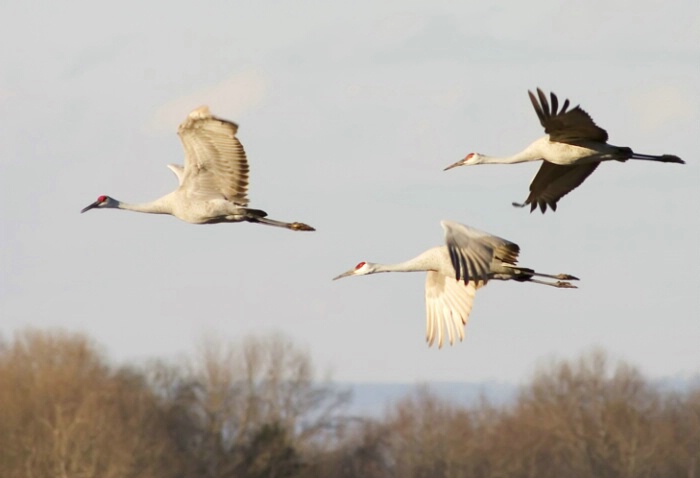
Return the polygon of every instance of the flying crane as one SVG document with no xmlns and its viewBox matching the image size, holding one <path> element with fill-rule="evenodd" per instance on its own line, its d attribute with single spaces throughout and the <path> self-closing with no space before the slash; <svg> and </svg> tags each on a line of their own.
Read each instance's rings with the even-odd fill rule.
<svg viewBox="0 0 700 478">
<path fill-rule="evenodd" d="M 192 111 L 177 130 L 185 153 L 185 167 L 173 164 L 167 165 L 179 179 L 179 187 L 174 191 L 152 202 L 136 204 L 125 203 L 105 195 L 99 196 L 96 201 L 81 210 L 81 214 L 92 209 L 102 209 L 113 208 L 153 214 L 170 214 L 186 222 L 197 224 L 212 224 L 226 222 L 247 222 L 264 224 L 299 231 L 315 231 L 313 227 L 300 222 L 288 223 L 267 218 L 267 213 L 261 210 L 248 208 L 247 192 L 249 179 L 249 166 L 243 146 L 236 136 L 238 124 L 212 116 L 206 105 Z"/>
<path fill-rule="evenodd" d="M 505 157 L 493 157 L 471 152 L 463 159 L 445 168 L 447 170 L 460 166 L 466 166 L 482 164 L 512 164 L 530 161 L 544 161 L 530 184 L 530 193 L 524 203 L 512 203 L 518 207 L 526 207 L 529 203 L 531 213 L 538 205 L 543 214 L 548 206 L 555 212 L 558 200 L 580 185 L 604 161 L 614 160 L 623 162 L 630 159 L 685 164 L 678 156 L 665 154 L 659 156 L 635 153 L 631 148 L 611 145 L 607 143 L 608 135 L 606 131 L 596 125 L 588 114 L 578 106 L 568 111 L 569 99 L 565 100 L 560 110 L 557 95 L 550 93 L 551 106 L 542 90 L 538 88 L 536 97 L 532 92 L 528 91 L 531 102 L 547 135 L 538 139 L 516 155 Z"/>
<path fill-rule="evenodd" d="M 344 273 L 337 276 L 333 280 L 354 276 L 368 275 L 383 272 L 403 272 L 426 271 L 425 295 L 426 309 L 426 340 L 431 347 L 437 337 L 438 348 L 442 347 L 445 334 L 451 346 L 457 336 L 461 342 L 464 337 L 464 329 L 471 311 L 475 291 L 484 286 L 491 280 L 511 280 L 541 284 L 561 288 L 577 288 L 568 281 L 579 279 L 569 274 L 544 274 L 516 265 L 520 246 L 509 241 L 468 226 L 449 221 L 441 221 L 445 236 L 445 245 L 432 248 L 407 261 L 395 264 L 382 264 L 363 261 Z M 537 277 L 549 278 L 557 281 L 542 280 Z"/>
</svg>

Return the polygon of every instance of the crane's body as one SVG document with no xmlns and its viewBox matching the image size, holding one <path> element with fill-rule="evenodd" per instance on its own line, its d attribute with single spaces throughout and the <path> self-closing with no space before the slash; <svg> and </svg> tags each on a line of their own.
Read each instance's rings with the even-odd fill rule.
<svg viewBox="0 0 700 478">
<path fill-rule="evenodd" d="M 212 224 L 224 222 L 242 222 L 251 217 L 255 217 L 251 209 L 239 206 L 225 199 L 213 199 L 205 201 L 194 199 L 184 190 L 179 189 L 151 202 L 133 204 L 115 200 L 116 204 L 113 208 L 153 214 L 166 214 L 174 216 L 183 221 L 194 224 Z"/>
<path fill-rule="evenodd" d="M 533 106 L 547 135 L 535 141 L 519 153 L 505 157 L 494 157 L 472 152 L 461 160 L 444 169 L 448 170 L 460 166 L 483 164 L 512 164 L 530 161 L 543 161 L 542 165 L 530 184 L 530 193 L 524 204 L 512 203 L 517 206 L 523 207 L 529 204 L 532 212 L 538 205 L 544 214 L 548 205 L 552 210 L 556 210 L 558 200 L 580 185 L 598 166 L 603 161 L 615 160 L 624 162 L 631 159 L 684 164 L 683 160 L 673 155 L 652 155 L 636 153 L 630 148 L 607 144 L 608 137 L 607 132 L 596 125 L 587 113 L 578 106 L 568 111 L 569 102 L 567 98 L 559 111 L 557 96 L 550 92 L 551 107 L 545 94 L 538 88 L 536 97 L 532 92 L 528 92 Z"/>
<path fill-rule="evenodd" d="M 264 211 L 249 208 L 247 194 L 249 169 L 245 151 L 236 136 L 238 125 L 232 122 L 213 117 L 207 107 L 203 106 L 192 111 L 177 130 L 185 152 L 185 166 L 167 165 L 179 180 L 179 187 L 174 191 L 152 202 L 133 204 L 122 202 L 108 196 L 101 196 L 93 203 L 84 208 L 81 212 L 96 208 L 113 208 L 153 214 L 168 214 L 189 223 L 198 224 L 212 224 L 226 222 L 250 222 L 303 231 L 314 231 L 312 227 L 300 222 L 288 223 L 269 219 Z"/>
<path fill-rule="evenodd" d="M 477 289 L 487 284 L 489 280 L 512 280 L 542 284 L 560 288 L 576 288 L 568 281 L 578 279 L 568 274 L 553 275 L 540 273 L 516 265 L 519 247 L 514 243 L 470 227 L 449 221 L 441 221 L 445 234 L 445 245 L 434 247 L 407 261 L 394 264 L 384 264 L 361 262 L 354 268 L 333 279 L 385 272 L 427 272 L 425 291 L 426 305 L 426 339 L 430 347 L 437 337 L 438 347 L 442 346 L 445 334 L 452 346 L 455 337 L 464 338 L 464 329 L 471 311 L 474 294 Z M 557 280 L 554 282 L 537 279 L 538 276 Z"/>
<path fill-rule="evenodd" d="M 457 280 L 457 273 L 450 254 L 449 246 L 437 246 L 427 250 L 410 260 L 393 264 L 385 264 L 365 262 L 368 272 L 360 275 L 388 272 L 426 272 L 431 271 L 446 277 Z M 503 260 L 499 254 L 494 254 L 487 268 L 486 274 L 473 281 L 485 285 L 488 280 L 514 280 L 523 282 L 530 281 L 536 276 L 541 276 L 562 279 L 562 277 L 536 273 L 532 269 L 522 268 Z M 553 285 L 547 281 L 545 285 Z M 459 279 L 464 280 L 464 276 Z M 471 281 L 467 278 L 466 282 Z"/>
<path fill-rule="evenodd" d="M 595 163 L 606 160 L 626 160 L 631 151 L 627 148 L 589 141 L 583 141 L 578 144 L 570 144 L 552 141 L 549 135 L 545 135 L 532 143 L 519 153 L 512 156 L 504 157 L 487 156 L 479 154 L 472 164 L 513 164 L 538 160 L 543 160 L 557 165 L 568 166 L 575 164 L 584 164 Z"/>
</svg>

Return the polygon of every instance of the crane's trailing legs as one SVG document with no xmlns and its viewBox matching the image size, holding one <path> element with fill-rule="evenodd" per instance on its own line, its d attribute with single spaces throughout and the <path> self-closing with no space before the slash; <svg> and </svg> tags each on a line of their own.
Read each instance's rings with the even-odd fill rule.
<svg viewBox="0 0 700 478">
<path fill-rule="evenodd" d="M 559 288 L 579 288 L 567 281 L 579 281 L 579 278 L 569 274 L 558 274 L 554 275 L 550 274 L 540 273 L 528 268 L 514 267 L 504 265 L 502 270 L 492 273 L 491 278 L 498 280 L 514 280 L 520 282 L 529 282 L 551 286 Z M 462 259 L 457 255 L 452 258 L 457 280 L 461 280 L 467 283 L 471 280 L 463 276 L 464 272 L 468 270 L 468 264 L 461 264 Z M 545 281 L 533 278 L 540 277 L 556 279 L 556 282 Z"/>
<path fill-rule="evenodd" d="M 258 223 L 277 227 L 281 227 L 296 231 L 315 231 L 315 229 L 307 224 L 299 222 L 295 222 L 289 223 L 275 220 L 264 217 L 247 217 L 245 220 L 252 223 Z"/>
<path fill-rule="evenodd" d="M 267 214 L 265 211 L 256 209 L 245 208 L 245 214 L 244 221 L 254 223 L 256 223 L 285 228 L 297 231 L 315 231 L 314 228 L 304 223 L 298 222 L 286 223 L 288 222 L 279 221 L 267 218 Z"/>
<path fill-rule="evenodd" d="M 266 212 L 261 209 L 256 209 L 244 208 L 245 216 L 242 217 L 245 222 L 250 222 L 260 224 L 265 224 L 269 226 L 280 227 L 294 231 L 315 231 L 316 229 L 302 222 L 290 222 L 278 221 L 268 218 Z M 221 221 L 224 222 L 236 222 L 234 221 Z"/>
<path fill-rule="evenodd" d="M 658 156 L 659 155 L 651 155 L 635 153 L 632 153 L 632 156 L 628 159 L 647 160 L 656 161 L 668 163 L 672 163 L 685 164 L 685 161 L 678 157 L 678 156 L 666 154 Z"/>
<path fill-rule="evenodd" d="M 560 274 L 554 275 L 539 273 L 529 269 L 518 269 L 518 274 L 512 277 L 512 279 L 521 282 L 529 282 L 561 288 L 578 288 L 577 286 L 567 281 L 580 280 L 576 277 L 568 274 Z M 544 277 L 558 280 L 556 282 L 552 282 L 536 279 L 532 277 Z"/>
<path fill-rule="evenodd" d="M 301 222 L 293 222 L 289 223 L 268 218 L 265 211 L 257 209 L 245 208 L 240 208 L 241 214 L 223 216 L 223 217 L 214 219 L 208 222 L 210 224 L 226 222 L 240 222 L 242 221 L 252 223 L 262 224 L 271 226 L 284 228 L 296 231 L 316 231 L 313 227 Z"/>
</svg>

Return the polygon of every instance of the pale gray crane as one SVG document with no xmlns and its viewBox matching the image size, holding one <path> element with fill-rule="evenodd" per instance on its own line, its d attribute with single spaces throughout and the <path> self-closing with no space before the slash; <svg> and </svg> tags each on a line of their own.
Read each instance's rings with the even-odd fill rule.
<svg viewBox="0 0 700 478">
<path fill-rule="evenodd" d="M 248 222 L 264 224 L 299 231 L 314 231 L 314 227 L 298 222 L 287 223 L 267 218 L 267 213 L 261 210 L 248 208 L 247 192 L 249 168 L 244 148 L 236 136 L 238 124 L 212 116 L 206 105 L 192 111 L 177 130 L 185 153 L 185 167 L 172 164 L 168 165 L 178 178 L 179 186 L 176 190 L 152 202 L 137 204 L 125 203 L 104 195 L 99 196 L 95 202 L 82 209 L 83 213 L 94 208 L 100 209 L 113 208 L 155 214 L 169 214 L 189 223 L 200 224 L 212 224 L 226 222 Z"/>
<path fill-rule="evenodd" d="M 398 264 L 380 264 L 362 261 L 350 270 L 337 276 L 333 280 L 345 277 L 366 275 L 383 272 L 402 272 L 427 271 L 425 290 L 426 312 L 426 340 L 431 347 L 437 337 L 438 348 L 442 347 L 445 333 L 451 346 L 457 336 L 461 342 L 464 337 L 464 331 L 472 306 L 475 291 L 487 284 L 489 280 L 513 280 L 521 282 L 531 282 L 561 288 L 576 288 L 569 280 L 579 280 L 570 274 L 544 274 L 516 265 L 520 246 L 509 241 L 474 228 L 450 221 L 440 221 L 444 231 L 445 245 L 432 248 L 412 259 Z M 536 277 L 556 279 L 555 282 L 536 279 Z"/>
<path fill-rule="evenodd" d="M 512 203 L 518 207 L 524 207 L 529 204 L 531 213 L 538 205 L 543 214 L 549 206 L 555 212 L 558 200 L 579 186 L 598 166 L 603 161 L 614 160 L 623 162 L 632 159 L 684 164 L 683 160 L 676 156 L 665 154 L 659 156 L 635 153 L 631 148 L 611 145 L 607 143 L 608 135 L 606 131 L 596 125 L 588 114 L 578 106 L 568 111 L 569 102 L 567 98 L 559 111 L 557 95 L 550 93 L 551 107 L 545 94 L 538 87 L 537 92 L 539 102 L 533 93 L 528 91 L 531 102 L 547 135 L 535 141 L 522 151 L 510 157 L 493 157 L 471 152 L 463 159 L 445 168 L 447 170 L 460 166 L 466 166 L 482 164 L 511 164 L 529 161 L 544 161 L 530 184 L 530 193 L 524 203 Z"/>
</svg>

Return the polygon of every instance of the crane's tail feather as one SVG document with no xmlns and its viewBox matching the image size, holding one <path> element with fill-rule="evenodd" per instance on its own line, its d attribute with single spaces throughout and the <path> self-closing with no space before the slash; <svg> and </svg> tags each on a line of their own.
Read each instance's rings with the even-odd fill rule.
<svg viewBox="0 0 700 478">
<path fill-rule="evenodd" d="M 296 231 L 315 231 L 314 228 L 304 223 L 298 222 L 293 222 L 289 223 L 281 221 L 274 220 L 263 216 L 252 216 L 250 217 L 246 217 L 246 221 L 254 223 L 258 223 L 272 226 L 285 228 Z"/>
<path fill-rule="evenodd" d="M 662 155 L 651 155 L 636 153 L 632 153 L 630 159 L 645 160 L 657 161 L 662 162 L 670 163 L 685 164 L 685 161 L 678 157 L 678 156 L 666 154 Z"/>
<path fill-rule="evenodd" d="M 267 216 L 267 214 L 265 211 L 257 209 L 246 208 L 245 210 L 246 214 L 258 218 Z"/>
</svg>

